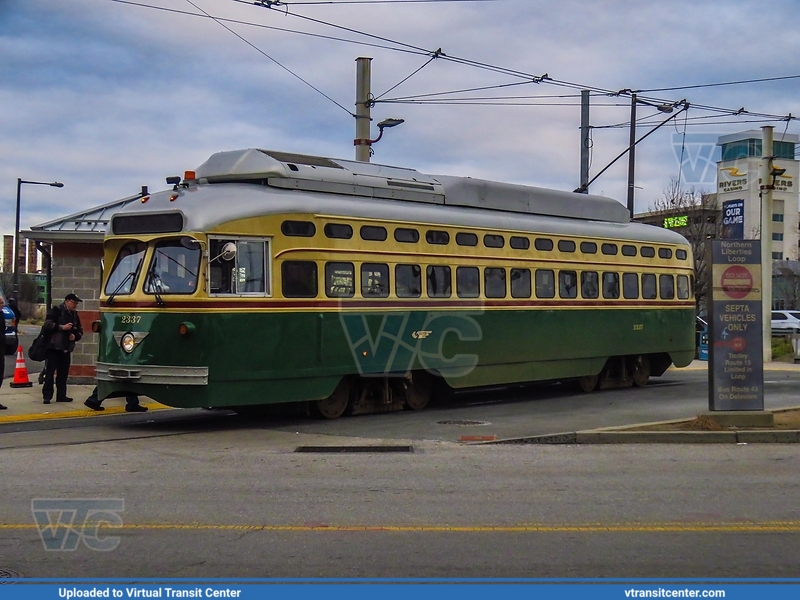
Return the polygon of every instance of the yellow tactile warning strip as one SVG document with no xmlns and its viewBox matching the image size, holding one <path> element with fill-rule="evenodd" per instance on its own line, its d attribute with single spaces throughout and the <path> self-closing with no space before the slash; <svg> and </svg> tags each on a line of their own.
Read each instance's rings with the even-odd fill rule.
<svg viewBox="0 0 800 600">
<path fill-rule="evenodd" d="M 442 532 L 466 533 L 487 532 L 515 533 L 606 532 L 639 532 L 643 533 L 658 532 L 800 532 L 800 521 L 763 521 L 761 522 L 662 522 L 546 524 L 488 525 L 348 525 L 322 524 L 290 525 L 245 524 L 237 525 L 191 523 L 187 524 L 161 524 L 155 523 L 127 524 L 107 529 L 126 530 L 162 530 L 171 531 L 180 530 L 217 531 L 342 532 Z M 35 523 L 29 524 L 0 524 L 0 530 L 20 530 L 39 529 Z M 84 527 L 94 526 L 96 523 L 85 523 Z M 107 523 L 98 523 L 105 528 Z"/>
<path fill-rule="evenodd" d="M 0 424 L 9 423 L 15 423 L 36 421 L 52 419 L 98 417 L 107 415 L 125 413 L 125 407 L 123 406 L 107 407 L 102 411 L 94 411 L 89 409 L 60 412 L 41 413 L 16 415 L 0 416 Z M 170 409 L 171 407 L 163 405 L 159 403 L 142 403 L 149 410 L 159 410 Z"/>
</svg>

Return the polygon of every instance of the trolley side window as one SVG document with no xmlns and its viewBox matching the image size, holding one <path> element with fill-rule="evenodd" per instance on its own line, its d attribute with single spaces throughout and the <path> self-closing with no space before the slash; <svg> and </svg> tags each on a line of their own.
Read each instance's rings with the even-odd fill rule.
<svg viewBox="0 0 800 600">
<path fill-rule="evenodd" d="M 603 298 L 608 299 L 617 299 L 620 295 L 619 274 L 615 272 L 604 272 L 602 281 L 603 285 Z"/>
<path fill-rule="evenodd" d="M 210 240 L 209 253 L 210 258 L 209 267 L 210 295 L 247 295 L 262 296 L 271 294 L 268 262 L 269 252 L 269 244 L 268 240 L 219 238 Z"/>
<path fill-rule="evenodd" d="M 597 251 L 597 244 L 593 242 L 585 241 L 580 242 L 580 251 L 585 254 L 595 254 Z"/>
<path fill-rule="evenodd" d="M 637 273 L 623 273 L 622 284 L 623 282 L 623 297 L 626 299 L 638 299 L 639 295 L 639 281 Z"/>
<path fill-rule="evenodd" d="M 684 275 L 677 275 L 677 295 L 679 299 L 685 300 L 690 298 L 690 287 L 689 280 L 688 276 Z"/>
<path fill-rule="evenodd" d="M 511 269 L 511 296 L 515 298 L 531 298 L 531 273 L 529 269 Z"/>
<path fill-rule="evenodd" d="M 575 242 L 571 240 L 558 240 L 558 250 L 561 252 L 570 253 L 575 252 L 576 248 Z"/>
<path fill-rule="evenodd" d="M 502 298 L 506 297 L 506 272 L 505 268 L 500 268 L 486 267 L 484 270 L 484 290 L 486 298 Z"/>
<path fill-rule="evenodd" d="M 536 250 L 543 251 L 552 251 L 554 246 L 553 241 L 547 238 L 536 238 L 534 241 L 534 246 Z"/>
<path fill-rule="evenodd" d="M 674 280 L 672 275 L 659 275 L 659 290 L 661 299 L 674 299 Z"/>
<path fill-rule="evenodd" d="M 353 229 L 349 224 L 333 223 L 329 223 L 324 226 L 324 232 L 327 238 L 344 239 L 351 239 L 353 235 Z"/>
<path fill-rule="evenodd" d="M 685 260 L 688 258 L 688 254 L 686 250 L 682 249 L 678 249 L 675 253 L 676 258 L 680 260 Z"/>
<path fill-rule="evenodd" d="M 389 268 L 387 264 L 371 263 L 363 263 L 361 266 L 361 295 L 364 297 L 388 297 L 389 293 Z"/>
<path fill-rule="evenodd" d="M 450 237 L 448 231 L 434 230 L 427 230 L 426 233 L 426 240 L 429 244 L 438 245 L 445 245 L 449 244 Z"/>
<path fill-rule="evenodd" d="M 419 240 L 419 233 L 416 229 L 402 228 L 396 228 L 394 232 L 394 237 L 397 242 L 406 243 L 417 243 Z"/>
<path fill-rule="evenodd" d="M 317 264 L 312 261 L 284 261 L 281 268 L 282 278 L 282 288 L 284 297 L 291 298 L 312 298 L 317 296 L 318 283 L 317 276 Z"/>
<path fill-rule="evenodd" d="M 368 226 L 366 225 L 361 227 L 360 232 L 361 238 L 366 241 L 385 241 L 387 238 L 387 230 L 381 226 Z"/>
<path fill-rule="evenodd" d="M 593 271 L 583 271 L 581 274 L 581 297 L 585 299 L 597 299 L 599 296 L 599 280 L 598 273 Z"/>
<path fill-rule="evenodd" d="M 616 255 L 618 252 L 618 248 L 616 244 L 610 243 L 603 243 L 601 246 L 601 252 L 605 255 Z"/>
<path fill-rule="evenodd" d="M 347 262 L 327 262 L 325 265 L 325 278 L 326 296 L 340 298 L 344 297 L 353 297 L 355 292 L 355 273 L 353 263 Z"/>
<path fill-rule="evenodd" d="M 421 270 L 418 265 L 404 264 L 400 264 L 395 267 L 395 288 L 397 297 L 402 298 L 417 298 L 421 296 Z"/>
<path fill-rule="evenodd" d="M 473 247 L 478 245 L 478 237 L 475 233 L 461 232 L 457 232 L 455 238 L 458 245 L 462 246 L 466 246 Z"/>
<path fill-rule="evenodd" d="M 559 297 L 567 299 L 573 299 L 577 297 L 577 273 L 574 271 L 559 271 Z"/>
<path fill-rule="evenodd" d="M 131 294 L 136 285 L 147 246 L 147 244 L 142 242 L 132 242 L 124 245 L 120 250 L 118 254 L 105 286 L 105 295 Z"/>
<path fill-rule="evenodd" d="M 623 244 L 622 247 L 622 254 L 625 256 L 629 256 L 633 257 L 637 255 L 637 249 L 635 246 L 628 244 Z"/>
<path fill-rule="evenodd" d="M 193 294 L 197 289 L 199 267 L 202 254 L 199 243 L 184 245 L 181 240 L 172 239 L 156 243 L 150 265 L 145 279 L 144 292 L 150 294 Z"/>
<path fill-rule="evenodd" d="M 480 296 L 480 275 L 478 267 L 457 267 L 456 272 L 457 295 L 461 298 L 475 298 Z"/>
<path fill-rule="evenodd" d="M 308 237 L 313 237 L 316 232 L 316 227 L 314 223 L 309 221 L 287 220 L 282 222 L 281 227 L 281 231 L 285 236 Z"/>
<path fill-rule="evenodd" d="M 451 296 L 451 270 L 449 266 L 437 265 L 430 265 L 426 267 L 427 293 L 428 297 L 437 298 L 445 298 Z"/>
<path fill-rule="evenodd" d="M 491 248 L 500 248 L 504 247 L 505 240 L 503 236 L 494 234 L 485 234 L 484 237 L 484 246 Z"/>
<path fill-rule="evenodd" d="M 554 298 L 555 294 L 555 278 L 553 270 L 545 269 L 537 269 L 535 272 L 535 289 L 537 298 Z"/>
<path fill-rule="evenodd" d="M 642 298 L 651 300 L 657 298 L 657 294 L 656 275 L 651 273 L 644 273 L 642 276 Z"/>
<path fill-rule="evenodd" d="M 510 239 L 510 244 L 511 248 L 519 250 L 528 250 L 530 247 L 530 242 L 528 238 L 519 236 L 512 236 Z"/>
<path fill-rule="evenodd" d="M 642 246 L 640 250 L 641 256 L 647 258 L 651 258 L 655 257 L 655 250 L 653 247 L 649 246 Z"/>
</svg>

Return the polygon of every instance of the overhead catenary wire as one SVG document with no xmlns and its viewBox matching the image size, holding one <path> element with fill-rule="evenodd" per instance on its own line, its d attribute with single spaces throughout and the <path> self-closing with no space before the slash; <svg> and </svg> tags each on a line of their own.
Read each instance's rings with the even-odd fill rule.
<svg viewBox="0 0 800 600">
<path fill-rule="evenodd" d="M 287 11 L 281 13 L 311 22 L 349 32 L 355 35 L 367 37 L 371 41 L 353 40 L 248 22 L 211 16 L 207 13 L 202 15 L 185 11 L 179 11 L 128 0 L 110 0 L 115 2 L 209 18 L 212 18 L 218 22 L 224 21 L 337 41 L 381 48 L 386 50 L 431 56 L 431 50 L 354 29 L 296 13 Z M 502 85 L 542 83 L 579 90 L 587 89 L 594 95 L 620 96 L 620 92 L 552 78 L 547 74 L 540 76 L 509 68 L 455 56 L 451 56 L 441 52 L 439 59 L 526 80 Z M 696 110 L 722 113 L 728 116 L 733 116 L 746 113 L 751 117 L 760 117 L 765 121 L 796 120 L 791 114 L 787 116 L 748 112 L 743 109 L 733 109 L 696 104 L 692 105 Z M 240 3 L 274 10 L 287 7 L 286 3 L 253 2 L 246 0 L 232 0 Z M 645 102 L 664 103 L 672 103 L 668 99 L 640 96 Z M 757 82 L 761 80 L 744 80 L 740 83 Z M 452 104 L 464 103 L 469 106 L 470 102 L 457 101 Z M 345 107 L 328 98 L 351 114 Z M 769 81 L 784 78 L 764 78 Z M 760 122 L 749 120 L 732 122 Z M 499 105 L 524 105 L 508 103 Z M 669 89 L 678 89 L 682 86 L 677 86 Z M 659 91 L 655 89 L 642 91 Z M 732 84 L 738 82 L 723 82 Z"/>
<path fill-rule="evenodd" d="M 335 100 L 315 86 L 262 50 L 245 38 L 233 30 L 225 24 L 214 18 L 201 8 L 196 5 L 192 0 L 185 0 L 196 9 L 202 12 L 211 18 L 221 26 L 274 63 L 305 84 L 342 109 L 350 115 L 354 117 L 354 113 Z"/>
</svg>

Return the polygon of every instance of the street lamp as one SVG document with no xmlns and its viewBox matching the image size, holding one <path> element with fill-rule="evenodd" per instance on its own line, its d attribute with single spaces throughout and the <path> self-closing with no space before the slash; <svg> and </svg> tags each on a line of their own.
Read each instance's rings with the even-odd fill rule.
<svg viewBox="0 0 800 600">
<path fill-rule="evenodd" d="M 20 251 L 19 239 L 20 217 L 20 205 L 21 187 L 23 184 L 40 185 L 47 185 L 53 187 L 61 188 L 65 184 L 58 182 L 47 182 L 29 181 L 18 178 L 17 186 L 15 230 L 14 237 L 14 247 L 13 290 L 14 296 L 19 302 L 19 285 Z"/>
</svg>

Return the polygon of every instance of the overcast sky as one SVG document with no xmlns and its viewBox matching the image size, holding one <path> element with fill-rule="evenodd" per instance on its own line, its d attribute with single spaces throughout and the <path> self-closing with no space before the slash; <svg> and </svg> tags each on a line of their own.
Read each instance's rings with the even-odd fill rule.
<svg viewBox="0 0 800 600">
<path fill-rule="evenodd" d="M 270 9 L 232 0 L 141 0 L 142 4 L 262 25 L 225 22 L 251 46 L 212 19 L 105 0 L 0 0 L 0 232 L 13 233 L 16 179 L 63 182 L 66 187 L 22 186 L 22 229 L 137 193 L 143 184 L 155 191 L 167 187 L 163 178 L 195 168 L 216 151 L 254 147 L 350 159 L 354 158 L 355 57 L 372 56 L 373 124 L 387 117 L 405 118 L 405 124 L 388 131 L 374 149 L 373 162 L 414 168 L 424 173 L 460 175 L 570 190 L 579 185 L 580 109 L 576 88 L 512 76 L 515 72 L 602 90 L 651 89 L 800 75 L 800 30 L 796 26 L 797 2 L 677 1 L 662 3 L 639 1 L 604 2 L 511 0 L 448 2 L 292 3 Z M 755 118 L 692 108 L 636 146 L 636 211 L 645 211 L 679 173 L 680 148 L 687 131 L 684 157 L 703 151 L 702 140 L 772 124 L 776 135 L 800 132 L 797 121 L 746 122 Z M 769 115 L 800 115 L 800 78 L 750 84 L 641 92 L 641 96 Z M 592 95 L 592 176 L 628 146 L 630 97 Z M 590 191 L 626 202 L 627 159 L 622 159 L 592 184 Z M 498 85 L 479 92 L 425 96 L 429 99 L 490 98 L 491 105 L 416 104 L 381 102 L 388 99 Z M 431 60 L 425 53 L 439 49 L 452 60 L 437 57 L 393 91 L 383 93 Z M 714 182 L 700 183 L 690 160 L 685 183 L 711 190 Z M 381 47 L 298 34 L 277 28 L 375 44 Z M 658 113 L 653 107 L 639 106 L 639 118 Z M 653 119 L 636 130 L 642 136 L 658 121 Z M 289 70 L 328 96 L 310 88 Z"/>
</svg>

